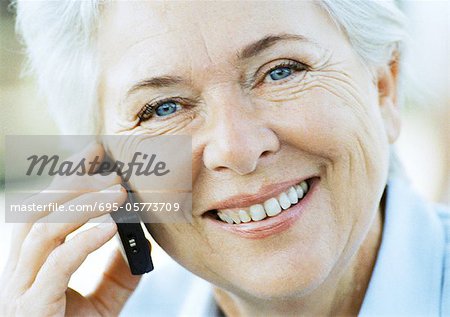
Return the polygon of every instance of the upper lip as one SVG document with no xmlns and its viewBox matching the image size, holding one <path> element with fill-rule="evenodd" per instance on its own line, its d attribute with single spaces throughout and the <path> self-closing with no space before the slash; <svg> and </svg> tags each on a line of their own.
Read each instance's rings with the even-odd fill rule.
<svg viewBox="0 0 450 317">
<path fill-rule="evenodd" d="M 276 196 L 285 191 L 290 187 L 301 182 L 310 178 L 308 177 L 273 184 L 263 185 L 257 193 L 251 194 L 240 194 L 232 196 L 224 200 L 219 201 L 210 206 L 208 211 L 215 210 L 224 209 L 243 208 L 266 201 L 268 199 Z"/>
</svg>

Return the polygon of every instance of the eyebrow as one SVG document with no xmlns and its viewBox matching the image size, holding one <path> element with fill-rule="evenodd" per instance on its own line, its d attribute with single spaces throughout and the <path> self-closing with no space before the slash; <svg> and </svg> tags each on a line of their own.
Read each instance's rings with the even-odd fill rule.
<svg viewBox="0 0 450 317">
<path fill-rule="evenodd" d="M 154 89 L 165 87 L 178 85 L 184 82 L 183 78 L 179 76 L 160 76 L 158 77 L 154 77 L 142 80 L 135 84 L 128 90 L 127 95 L 128 96 L 137 90 L 141 89 L 142 88 L 156 88 Z"/>
<path fill-rule="evenodd" d="M 308 39 L 302 35 L 292 34 L 288 34 L 282 33 L 284 34 L 272 35 L 268 35 L 261 39 L 244 47 L 238 54 L 238 59 L 248 59 L 254 57 L 262 52 L 267 49 L 277 44 L 282 41 L 308 41 Z"/>
<path fill-rule="evenodd" d="M 249 59 L 256 56 L 269 48 L 274 46 L 280 42 L 285 41 L 309 41 L 306 37 L 296 34 L 291 34 L 281 33 L 283 34 L 272 35 L 268 35 L 257 41 L 249 44 L 237 53 L 237 59 L 242 60 Z M 140 81 L 132 86 L 127 92 L 127 96 L 142 88 L 151 88 L 155 89 L 179 85 L 186 82 L 181 76 L 175 76 L 165 75 L 163 76 L 153 77 Z"/>
</svg>

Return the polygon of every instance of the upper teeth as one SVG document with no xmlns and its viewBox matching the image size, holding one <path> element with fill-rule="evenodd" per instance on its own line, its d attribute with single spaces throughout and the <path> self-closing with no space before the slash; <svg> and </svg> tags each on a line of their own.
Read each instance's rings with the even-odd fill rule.
<svg viewBox="0 0 450 317">
<path fill-rule="evenodd" d="M 278 215 L 283 210 L 287 209 L 292 205 L 296 204 L 300 200 L 301 200 L 308 191 L 308 185 L 305 180 L 302 182 L 289 188 L 284 192 L 275 197 L 270 198 L 261 204 L 256 204 L 251 206 L 247 209 L 222 210 L 217 212 L 218 217 L 223 221 L 231 224 L 235 223 L 236 224 L 244 223 L 252 221 L 257 221 L 262 220 L 268 216 L 270 217 Z"/>
</svg>

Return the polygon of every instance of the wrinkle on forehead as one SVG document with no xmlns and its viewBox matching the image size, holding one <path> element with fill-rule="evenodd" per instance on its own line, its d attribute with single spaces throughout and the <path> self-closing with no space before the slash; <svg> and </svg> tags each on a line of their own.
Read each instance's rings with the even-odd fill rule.
<svg viewBox="0 0 450 317">
<path fill-rule="evenodd" d="M 332 35 L 339 32 L 333 25 L 325 23 L 310 11 L 319 9 L 299 3 L 265 3 L 255 7 L 245 3 L 218 3 L 130 2 L 116 2 L 108 6 L 103 15 L 104 20 L 100 29 L 102 45 L 102 77 L 100 81 L 105 81 L 105 87 L 109 87 L 110 100 L 117 100 L 117 95 L 123 94 L 137 82 L 145 78 L 169 74 L 184 77 L 196 94 L 205 84 L 212 85 L 230 84 L 230 81 L 240 77 L 238 73 L 249 64 L 238 63 L 237 53 L 249 44 L 270 34 L 292 33 L 301 35 L 328 47 L 343 58 L 349 57 L 345 39 Z M 269 57 L 261 58 L 259 63 L 267 62 Z M 255 62 L 252 69 L 258 68 Z"/>
<path fill-rule="evenodd" d="M 286 31 L 286 26 L 292 34 L 295 29 L 299 29 L 292 24 L 293 20 L 288 16 L 280 21 L 276 17 L 277 11 L 283 12 L 293 6 L 287 3 L 280 7 L 258 6 L 258 8 L 245 3 L 185 3 L 162 2 L 117 3 L 108 5 L 104 14 L 106 27 L 103 28 L 102 37 L 109 32 L 109 39 L 114 43 L 127 46 L 130 50 L 140 43 L 147 42 L 150 47 L 166 42 L 160 50 L 167 51 L 168 42 L 183 42 L 187 44 L 184 48 L 185 53 L 196 48 L 204 51 L 205 61 L 223 60 L 224 56 L 235 53 L 236 50 L 266 34 Z M 314 29 L 308 16 L 301 12 L 301 8 L 296 8 L 299 12 L 298 24 L 307 33 Z M 255 18 L 248 19 L 249 15 Z M 105 28 L 112 26 L 111 30 Z"/>
<path fill-rule="evenodd" d="M 200 41 L 206 54 L 207 59 L 209 63 L 212 63 L 213 61 L 212 56 L 211 58 L 210 50 L 208 47 L 207 40 L 205 37 L 205 35 L 202 27 L 197 23 L 197 29 L 199 30 L 200 38 L 201 38 Z"/>
</svg>

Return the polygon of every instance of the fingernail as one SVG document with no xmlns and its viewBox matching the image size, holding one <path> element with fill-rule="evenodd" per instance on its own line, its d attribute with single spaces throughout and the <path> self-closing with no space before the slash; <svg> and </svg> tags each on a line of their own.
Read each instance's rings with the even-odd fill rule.
<svg viewBox="0 0 450 317">
<path fill-rule="evenodd" d="M 101 192 L 121 192 L 123 190 L 123 186 L 121 184 L 118 184 L 114 185 L 102 190 Z"/>
<path fill-rule="evenodd" d="M 114 221 L 110 215 L 107 215 L 104 221 L 98 225 L 97 224 L 97 228 L 104 230 L 110 230 L 116 227 L 116 225 Z"/>
</svg>

